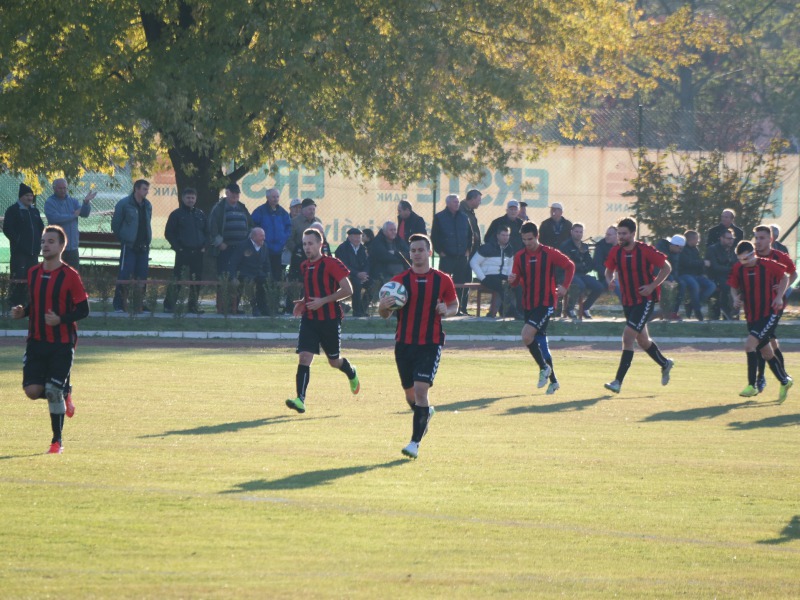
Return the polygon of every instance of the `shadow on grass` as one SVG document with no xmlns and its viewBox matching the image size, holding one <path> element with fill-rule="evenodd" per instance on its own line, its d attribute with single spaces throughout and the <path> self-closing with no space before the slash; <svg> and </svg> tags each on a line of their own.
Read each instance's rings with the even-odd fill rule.
<svg viewBox="0 0 800 600">
<path fill-rule="evenodd" d="M 233 489 L 220 492 L 224 494 L 229 494 L 249 492 L 283 490 L 300 489 L 330 484 L 334 480 L 375 470 L 395 467 L 410 462 L 406 459 L 399 459 L 379 464 L 319 470 L 296 474 L 272 481 L 261 479 L 237 484 Z"/>
<path fill-rule="evenodd" d="M 563 412 L 582 411 L 594 405 L 603 400 L 612 399 L 611 395 L 606 394 L 595 398 L 571 401 L 552 404 L 523 406 L 511 408 L 506 411 L 505 415 L 509 416 L 521 414 L 530 414 L 528 413 L 541 414 Z"/>
<path fill-rule="evenodd" d="M 691 421 L 703 419 L 712 419 L 726 414 L 734 410 L 742 408 L 751 408 L 764 405 L 754 401 L 750 400 L 741 402 L 723 405 L 701 407 L 677 411 L 666 411 L 653 414 L 641 420 L 641 422 L 668 421 Z"/>
<path fill-rule="evenodd" d="M 154 438 L 160 438 L 177 435 L 214 435 L 224 433 L 234 432 L 287 422 L 298 419 L 296 417 L 288 416 L 281 416 L 279 417 L 266 418 L 249 421 L 245 421 L 226 423 L 215 425 L 204 426 L 188 429 L 167 431 L 159 434 L 151 434 L 139 436 L 139 439 Z M 337 418 L 336 416 L 330 416 L 326 417 L 314 417 L 301 419 L 304 421 Z"/>
<path fill-rule="evenodd" d="M 772 539 L 761 540 L 756 543 L 770 545 L 784 544 L 800 538 L 800 515 L 795 515 L 790 520 L 786 527 L 780 532 L 780 537 Z"/>
<path fill-rule="evenodd" d="M 437 411 L 443 411 L 447 412 L 462 411 L 479 410 L 487 407 L 500 400 L 524 397 L 521 395 L 514 395 L 516 396 L 511 396 L 484 398 L 454 402 L 446 404 L 436 404 L 435 407 Z"/>
<path fill-rule="evenodd" d="M 763 428 L 771 428 L 793 426 L 800 424 L 800 414 L 792 414 L 790 415 L 782 415 L 765 418 L 760 420 L 752 421 L 733 422 L 729 424 L 729 428 L 736 430 L 749 430 Z"/>
<path fill-rule="evenodd" d="M 40 452 L 36 453 L 29 454 L 13 455 L 8 455 L 0 456 L 0 460 L 7 460 L 25 458 L 29 458 L 33 457 L 47 454 L 47 452 Z"/>
</svg>

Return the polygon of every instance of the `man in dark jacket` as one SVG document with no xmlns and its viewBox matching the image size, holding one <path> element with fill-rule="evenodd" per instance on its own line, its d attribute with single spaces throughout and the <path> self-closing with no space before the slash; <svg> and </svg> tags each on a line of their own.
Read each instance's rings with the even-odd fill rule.
<svg viewBox="0 0 800 600">
<path fill-rule="evenodd" d="M 369 275 L 369 260 L 366 249 L 362 243 L 362 231 L 357 228 L 352 228 L 347 231 L 348 239 L 338 246 L 334 255 L 350 270 L 349 278 L 353 288 L 352 300 L 354 317 L 363 317 L 367 316 L 362 296 L 368 289 L 370 284 Z"/>
<path fill-rule="evenodd" d="M 561 245 L 570 238 L 570 234 L 572 223 L 563 217 L 563 205 L 557 201 L 550 205 L 550 217 L 542 222 L 539 228 L 539 243 L 558 249 Z"/>
<path fill-rule="evenodd" d="M 575 310 L 576 303 L 582 294 L 586 294 L 583 306 L 582 318 L 591 319 L 590 309 L 607 287 L 590 274 L 594 269 L 594 262 L 591 256 L 588 245 L 582 241 L 584 230 L 583 224 L 576 223 L 572 225 L 570 239 L 563 243 L 559 249 L 575 264 L 575 274 L 570 287 L 568 315 L 573 319 L 577 318 Z"/>
<path fill-rule="evenodd" d="M 208 234 L 208 221 L 202 210 L 196 208 L 197 194 L 196 190 L 192 188 L 186 188 L 183 192 L 181 199 L 181 206 L 170 213 L 165 229 L 165 237 L 175 252 L 175 259 L 173 275 L 176 281 L 186 278 L 197 281 L 202 280 L 203 266 L 203 261 Z M 193 284 L 189 289 L 187 308 L 189 313 L 202 314 L 198 304 L 199 286 Z M 180 288 L 177 284 L 170 287 L 164 301 L 164 312 L 172 312 Z"/>
<path fill-rule="evenodd" d="M 470 189 L 467 193 L 465 199 L 460 203 L 459 210 L 465 214 L 468 218 L 472 235 L 472 239 L 469 259 L 475 254 L 481 244 L 481 237 L 480 230 L 475 211 L 480 205 L 482 201 L 482 193 L 476 189 Z"/>
<path fill-rule="evenodd" d="M 413 211 L 412 204 L 406 200 L 401 200 L 398 205 L 398 220 L 397 224 L 398 236 L 402 239 L 407 242 L 410 236 L 415 233 L 427 235 L 426 223 L 422 217 Z"/>
<path fill-rule="evenodd" d="M 733 308 L 730 287 L 727 282 L 730 273 L 737 261 L 734 246 L 735 235 L 733 230 L 729 229 L 723 233 L 718 242 L 709 246 L 704 259 L 708 262 L 708 270 L 709 278 L 716 284 L 717 289 L 713 296 L 717 300 L 710 306 L 709 313 L 710 319 L 715 320 L 719 319 L 721 314 L 727 320 L 732 319 L 739 312 Z"/>
<path fill-rule="evenodd" d="M 693 230 L 687 230 L 684 235 L 686 239 L 686 245 L 680 255 L 679 260 L 679 275 L 678 280 L 681 287 L 681 297 L 689 298 L 690 306 L 687 310 L 687 318 L 693 314 L 699 321 L 703 321 L 702 307 L 714 292 L 716 288 L 716 284 L 704 275 L 706 263 L 698 251 L 699 236 L 698 232 Z"/>
<path fill-rule="evenodd" d="M 282 281 L 285 269 L 281 260 L 283 249 L 291 234 L 291 219 L 288 212 L 279 205 L 280 193 L 275 187 L 266 191 L 266 203 L 256 208 L 252 214 L 253 226 L 262 228 L 266 235 L 266 242 L 270 258 L 270 267 L 273 281 Z"/>
<path fill-rule="evenodd" d="M 240 294 L 244 283 L 252 283 L 255 289 L 255 298 L 251 299 L 252 307 L 252 315 L 256 317 L 270 314 L 267 304 L 265 286 L 270 276 L 270 263 L 269 252 L 265 242 L 265 230 L 255 226 L 251 231 L 248 238 L 233 248 L 229 265 L 231 278 L 239 280 L 240 284 Z"/>
<path fill-rule="evenodd" d="M 504 227 L 508 227 L 510 231 L 510 245 L 515 253 L 522 249 L 523 245 L 521 236 L 520 229 L 524 222 L 519 216 L 520 208 L 520 204 L 518 200 L 513 199 L 508 201 L 505 215 L 497 218 L 492 221 L 484 237 L 484 243 L 490 243 L 496 241 L 498 231 Z"/>
<path fill-rule="evenodd" d="M 3 225 L 4 235 L 8 238 L 10 246 L 10 259 L 9 268 L 11 278 L 26 281 L 29 269 L 37 264 L 41 246 L 41 240 L 44 226 L 40 213 L 34 205 L 35 198 L 32 189 L 24 183 L 20 183 L 18 193 L 18 202 L 10 206 L 5 213 Z M 23 305 L 27 304 L 27 283 L 16 283 L 11 285 L 9 292 L 9 301 L 11 306 Z"/>
<path fill-rule="evenodd" d="M 209 234 L 212 253 L 217 257 L 217 270 L 218 276 L 228 271 L 230 258 L 235 247 L 247 239 L 253 224 L 251 216 L 247 208 L 240 200 L 241 191 L 239 185 L 235 183 L 229 183 L 225 189 L 225 197 L 219 200 L 212 209 L 209 216 Z"/>
<path fill-rule="evenodd" d="M 729 229 L 734 230 L 734 248 L 744 237 L 744 231 L 734 223 L 736 214 L 734 210 L 730 209 L 726 209 L 722 211 L 719 224 L 709 229 L 706 235 L 706 246 L 709 247 L 718 242 L 723 233 Z"/>
<path fill-rule="evenodd" d="M 473 236 L 469 221 L 465 213 L 459 210 L 459 199 L 457 195 L 450 195 L 445 198 L 446 208 L 435 215 L 432 227 L 431 239 L 434 249 L 439 256 L 439 270 L 450 275 L 456 285 L 469 282 L 473 278 L 469 262 L 471 254 Z M 469 292 L 465 289 L 458 290 L 459 305 L 458 314 L 467 315 L 466 309 Z"/>
<path fill-rule="evenodd" d="M 122 281 L 134 279 L 143 281 L 147 279 L 149 271 L 149 248 L 152 238 L 151 222 L 152 218 L 152 205 L 146 197 L 149 192 L 149 182 L 145 180 L 136 180 L 132 193 L 117 203 L 112 217 L 111 228 L 121 244 L 120 266 L 118 280 Z M 122 285 L 117 284 L 113 304 L 115 312 L 124 312 L 125 292 Z M 149 310 L 143 306 L 141 310 Z M 144 297 L 144 287 L 141 293 Z"/>
<path fill-rule="evenodd" d="M 387 221 L 376 236 L 371 245 L 369 258 L 373 277 L 378 280 L 387 281 L 396 275 L 409 268 L 409 248 L 408 243 L 397 235 L 397 225 L 391 221 Z"/>
<path fill-rule="evenodd" d="M 668 239 L 661 239 L 656 241 L 654 245 L 655 249 L 666 255 L 671 267 L 671 271 L 662 288 L 661 302 L 663 311 L 667 319 L 672 320 L 681 320 L 678 312 L 681 302 L 680 286 L 676 295 L 671 294 L 678 283 L 680 254 L 683 250 L 686 244 L 686 239 L 682 234 L 677 234 Z M 675 296 L 675 300 L 671 299 Z M 669 291 L 670 293 L 663 293 Z"/>
</svg>

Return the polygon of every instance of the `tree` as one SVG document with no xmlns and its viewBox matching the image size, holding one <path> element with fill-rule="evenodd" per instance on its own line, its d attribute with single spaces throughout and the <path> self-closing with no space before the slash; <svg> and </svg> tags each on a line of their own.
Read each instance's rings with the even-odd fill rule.
<svg viewBox="0 0 800 600">
<path fill-rule="evenodd" d="M 187 0 L 6 0 L 0 7 L 0 163 L 5 169 L 63 173 L 74 178 L 84 169 L 107 169 L 128 159 L 143 171 L 153 166 L 157 151 L 166 152 L 175 171 L 179 190 L 188 186 L 198 189 L 201 206 L 208 208 L 225 184 L 278 157 L 301 163 L 407 182 L 433 174 L 439 168 L 455 174 L 478 170 L 484 166 L 503 167 L 525 147 L 533 154 L 541 148 L 530 127 L 557 112 L 566 116 L 595 94 L 614 93 L 628 84 L 631 75 L 618 60 L 630 47 L 631 6 L 616 0 L 509 0 L 413 2 L 402 0 L 295 0 L 291 2 Z"/>
</svg>

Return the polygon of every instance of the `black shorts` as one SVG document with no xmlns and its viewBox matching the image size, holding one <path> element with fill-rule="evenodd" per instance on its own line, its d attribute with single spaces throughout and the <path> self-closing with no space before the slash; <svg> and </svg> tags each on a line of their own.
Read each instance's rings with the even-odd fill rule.
<svg viewBox="0 0 800 600">
<path fill-rule="evenodd" d="M 304 316 L 301 320 L 296 353 L 307 352 L 319 355 L 320 346 L 330 360 L 339 358 L 341 350 L 341 319 L 314 320 Z"/>
<path fill-rule="evenodd" d="M 32 385 L 44 385 L 51 383 L 64 389 L 68 380 L 73 363 L 74 353 L 74 346 L 70 344 L 44 342 L 36 340 L 28 340 L 23 361 L 23 388 Z"/>
<path fill-rule="evenodd" d="M 747 323 L 748 330 L 750 335 L 763 342 L 775 338 L 775 331 L 780 320 L 781 314 L 772 314 L 767 317 L 762 318 L 752 322 Z"/>
<path fill-rule="evenodd" d="M 627 326 L 639 333 L 643 330 L 647 323 L 652 317 L 655 307 L 655 303 L 650 299 L 645 302 L 631 306 L 624 306 L 623 308 Z"/>
<path fill-rule="evenodd" d="M 546 329 L 550 319 L 554 311 L 553 307 L 541 306 L 525 311 L 525 323 L 536 328 L 539 333 L 546 334 Z"/>
<path fill-rule="evenodd" d="M 441 344 L 428 344 L 422 345 L 395 343 L 395 359 L 403 390 L 413 388 L 415 382 L 422 382 L 433 386 L 441 355 Z"/>
</svg>

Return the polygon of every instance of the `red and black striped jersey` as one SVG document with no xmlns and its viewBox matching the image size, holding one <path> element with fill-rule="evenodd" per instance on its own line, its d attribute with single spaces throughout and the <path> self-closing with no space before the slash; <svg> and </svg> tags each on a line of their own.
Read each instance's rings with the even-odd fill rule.
<svg viewBox="0 0 800 600">
<path fill-rule="evenodd" d="M 408 292 L 407 304 L 396 312 L 398 320 L 395 339 L 400 343 L 421 345 L 428 344 L 444 344 L 445 336 L 442 326 L 442 317 L 436 310 L 436 306 L 440 301 L 450 305 L 457 300 L 454 283 L 449 275 L 432 268 L 425 273 L 419 274 L 409 269 L 392 278 L 392 281 L 400 282 Z"/>
<path fill-rule="evenodd" d="M 522 287 L 522 293 L 523 309 L 528 310 L 541 306 L 550 307 L 557 303 L 556 285 L 556 268 L 564 269 L 565 275 L 563 286 L 569 288 L 575 273 L 575 265 L 565 254 L 549 246 L 540 244 L 533 253 L 526 248 L 519 251 L 514 257 L 512 272 L 518 276 L 512 285 Z"/>
<path fill-rule="evenodd" d="M 785 272 L 791 275 L 796 272 L 796 265 L 788 254 L 779 250 L 774 249 L 770 249 L 770 252 L 766 255 L 759 255 L 757 257 L 771 260 L 784 266 Z"/>
<path fill-rule="evenodd" d="M 730 287 L 739 290 L 744 303 L 746 320 L 751 323 L 767 316 L 775 312 L 772 306 L 778 285 L 786 272 L 784 265 L 768 259 L 760 257 L 753 267 L 747 267 L 738 262 L 733 267 L 727 282 Z"/>
<path fill-rule="evenodd" d="M 77 304 L 88 300 L 88 296 L 78 273 L 66 263 L 51 271 L 46 271 L 41 263 L 28 270 L 28 281 L 30 297 L 29 310 L 29 330 L 28 339 L 54 343 L 66 343 L 75 344 L 77 340 L 77 326 L 76 322 L 59 324 L 53 328 L 45 323 L 45 314 L 51 310 L 58 315 L 64 315 L 75 311 Z"/>
<path fill-rule="evenodd" d="M 639 288 L 653 282 L 656 278 L 655 269 L 663 267 L 667 261 L 667 257 L 656 249 L 642 242 L 636 241 L 633 248 L 629 251 L 619 245 L 611 250 L 606 260 L 605 266 L 608 270 L 617 272 L 623 306 L 634 306 L 645 302 L 649 300 L 658 301 L 660 289 L 657 287 L 649 297 L 643 297 L 639 292 Z"/>
<path fill-rule="evenodd" d="M 301 272 L 304 284 L 304 298 L 307 302 L 311 298 L 321 298 L 335 293 L 339 288 L 339 281 L 347 277 L 351 271 L 338 259 L 324 255 L 315 262 L 307 260 L 301 264 Z M 339 318 L 343 316 L 340 301 L 325 304 L 325 305 L 315 311 L 307 310 L 305 316 L 313 320 L 326 320 Z"/>
</svg>

